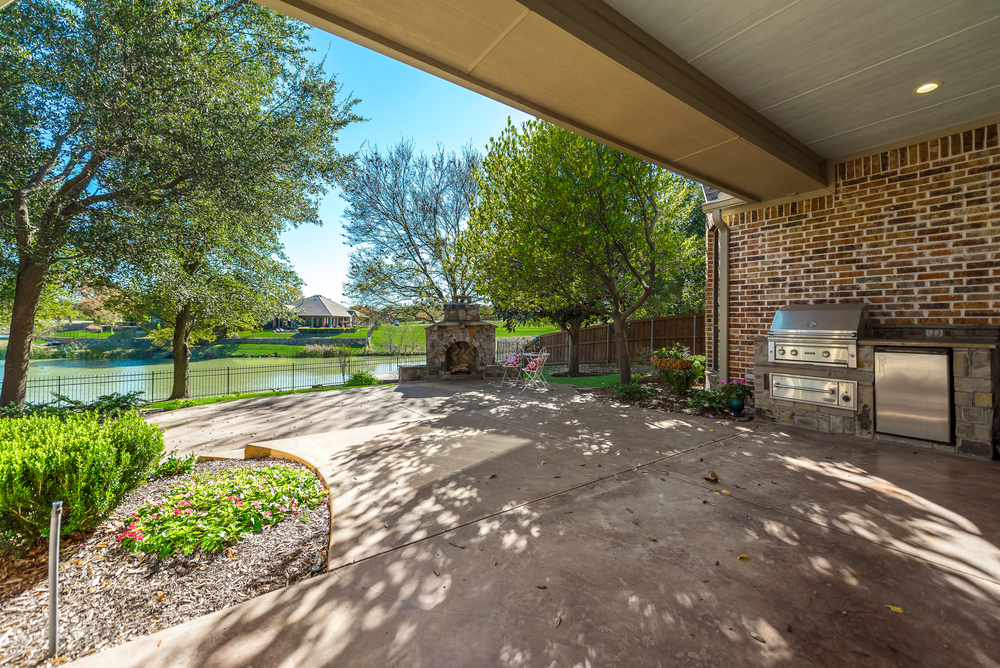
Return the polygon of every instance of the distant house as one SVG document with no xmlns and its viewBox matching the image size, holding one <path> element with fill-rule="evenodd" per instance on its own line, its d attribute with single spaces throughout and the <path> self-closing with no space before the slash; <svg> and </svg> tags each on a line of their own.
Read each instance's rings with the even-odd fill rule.
<svg viewBox="0 0 1000 668">
<path fill-rule="evenodd" d="M 298 315 L 299 325 L 306 327 L 323 327 L 348 328 L 353 326 L 353 316 L 345 306 L 319 295 L 315 295 L 286 305 L 289 309 Z"/>
</svg>

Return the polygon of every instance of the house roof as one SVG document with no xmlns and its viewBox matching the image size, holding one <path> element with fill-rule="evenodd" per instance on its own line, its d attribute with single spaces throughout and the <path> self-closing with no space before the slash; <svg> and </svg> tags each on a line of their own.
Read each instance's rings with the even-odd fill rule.
<svg viewBox="0 0 1000 668">
<path fill-rule="evenodd" d="M 352 317 L 346 307 L 320 295 L 316 295 L 292 302 L 286 306 L 300 316 L 325 317 Z"/>
<path fill-rule="evenodd" d="M 656 0 L 257 0 L 267 6 L 443 78 L 697 180 L 747 202 L 767 201 L 829 189 L 828 160 L 982 119 L 1000 110 L 1000 40 L 995 39 L 1000 3 L 976 1 L 904 0 L 824 2 L 820 0 Z M 916 85 L 942 80 L 941 90 L 925 95 L 914 94 Z"/>
</svg>

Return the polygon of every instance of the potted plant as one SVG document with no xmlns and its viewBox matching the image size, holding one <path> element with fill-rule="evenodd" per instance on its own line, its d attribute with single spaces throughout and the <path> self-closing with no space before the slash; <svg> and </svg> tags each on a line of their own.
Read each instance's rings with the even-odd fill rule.
<svg viewBox="0 0 1000 668">
<path fill-rule="evenodd" d="M 691 368 L 694 364 L 694 360 L 690 358 L 690 349 L 682 346 L 677 342 L 672 348 L 662 348 L 654 352 L 651 359 L 654 365 L 658 368 L 664 370 L 686 370 Z"/>
<path fill-rule="evenodd" d="M 723 381 L 720 385 L 720 390 L 723 396 L 727 399 L 732 417 L 742 417 L 746 398 L 752 394 L 752 390 L 745 380 L 741 379 L 727 382 Z"/>
</svg>

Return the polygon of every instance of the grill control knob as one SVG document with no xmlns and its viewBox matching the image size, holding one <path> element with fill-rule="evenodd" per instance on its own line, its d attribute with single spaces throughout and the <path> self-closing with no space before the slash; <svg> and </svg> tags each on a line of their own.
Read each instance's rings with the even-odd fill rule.
<svg viewBox="0 0 1000 668">
<path fill-rule="evenodd" d="M 831 355 L 832 354 L 828 351 L 824 351 L 823 350 L 822 355 L 825 358 L 829 358 Z"/>
<path fill-rule="evenodd" d="M 845 402 L 849 402 L 852 400 L 851 399 L 850 395 L 845 394 L 844 396 L 843 394 L 842 400 Z"/>
<path fill-rule="evenodd" d="M 780 355 L 785 355 L 786 353 L 785 349 L 783 348 L 779 348 L 778 353 Z"/>
<path fill-rule="evenodd" d="M 792 349 L 790 352 L 792 356 L 796 356 L 798 355 L 798 351 L 796 349 Z"/>
</svg>

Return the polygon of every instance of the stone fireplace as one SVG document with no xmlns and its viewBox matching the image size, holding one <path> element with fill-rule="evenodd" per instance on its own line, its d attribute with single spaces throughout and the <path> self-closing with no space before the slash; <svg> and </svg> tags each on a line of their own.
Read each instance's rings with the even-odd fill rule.
<svg viewBox="0 0 1000 668">
<path fill-rule="evenodd" d="M 480 305 L 474 304 L 469 296 L 456 296 L 451 304 L 444 304 L 442 320 L 425 329 L 426 365 L 399 367 L 400 382 L 424 380 L 452 380 L 479 379 L 499 376 L 500 369 L 495 360 L 496 341 L 495 326 L 480 319 Z"/>
</svg>

